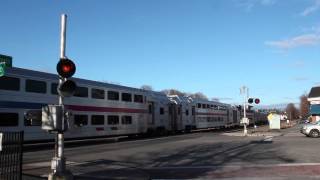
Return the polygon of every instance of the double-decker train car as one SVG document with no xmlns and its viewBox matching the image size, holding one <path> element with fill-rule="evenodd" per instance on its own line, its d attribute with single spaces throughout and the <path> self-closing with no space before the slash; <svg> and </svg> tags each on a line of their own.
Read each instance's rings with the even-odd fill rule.
<svg viewBox="0 0 320 180">
<path fill-rule="evenodd" d="M 81 138 L 99 136 L 109 136 L 147 133 L 149 118 L 147 97 L 148 93 L 144 90 L 116 85 L 81 79 L 73 78 L 77 85 L 77 89 L 73 97 L 65 98 L 66 109 L 72 112 L 72 116 L 70 120 L 70 130 L 65 133 L 66 138 Z M 32 122 L 24 117 L 25 114 L 30 110 L 40 109 L 47 104 L 58 104 L 57 88 L 58 76 L 52 74 L 40 72 L 17 68 L 8 68 L 6 72 L 6 76 L 0 78 L 0 130 L 25 130 L 25 140 L 32 140 L 51 139 L 52 136 L 41 129 L 41 119 L 32 119 Z"/>
<path fill-rule="evenodd" d="M 230 105 L 212 101 L 200 100 L 195 100 L 196 108 L 196 128 L 199 129 L 207 128 L 224 127 L 229 121 L 232 112 L 230 112 L 231 107 Z"/>
<path fill-rule="evenodd" d="M 64 99 L 65 108 L 73 114 L 69 120 L 69 129 L 65 134 L 65 139 L 82 138 L 88 138 L 129 135 L 161 133 L 181 131 L 189 131 L 193 129 L 202 129 L 240 126 L 241 111 L 228 104 L 213 101 L 209 101 L 174 95 L 168 96 L 162 93 L 106 83 L 76 78 L 73 78 L 77 85 L 75 95 Z M 48 104 L 58 104 L 58 94 L 57 90 L 58 82 L 58 76 L 53 74 L 18 68 L 6 68 L 6 75 L 0 78 L 0 131 L 16 131 L 23 130 L 25 133 L 25 141 L 51 140 L 55 136 L 41 129 L 41 117 L 26 118 L 26 114 L 31 111 L 39 110 L 44 106 Z M 248 114 L 249 118 L 256 119 L 262 120 L 264 117 L 258 113 L 254 114 L 252 111 L 252 115 Z"/>
</svg>

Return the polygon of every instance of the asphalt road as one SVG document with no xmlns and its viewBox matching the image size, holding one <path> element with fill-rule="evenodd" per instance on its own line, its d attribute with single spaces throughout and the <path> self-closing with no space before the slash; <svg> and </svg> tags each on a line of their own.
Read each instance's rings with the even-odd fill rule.
<svg viewBox="0 0 320 180">
<path fill-rule="evenodd" d="M 299 125 L 291 128 L 273 132 L 261 132 L 259 136 L 250 136 L 248 137 L 238 136 L 236 132 L 224 133 L 211 132 L 187 134 L 183 135 L 114 143 L 92 145 L 68 148 L 65 149 L 65 154 L 67 158 L 67 166 L 78 179 L 215 179 L 219 178 L 226 179 L 314 179 L 320 177 L 320 158 L 319 154 L 320 144 L 320 138 L 308 138 L 299 133 Z M 50 161 L 53 155 L 53 151 L 49 150 L 41 150 L 43 151 L 28 152 L 24 153 L 24 173 L 45 177 L 49 170 Z"/>
</svg>

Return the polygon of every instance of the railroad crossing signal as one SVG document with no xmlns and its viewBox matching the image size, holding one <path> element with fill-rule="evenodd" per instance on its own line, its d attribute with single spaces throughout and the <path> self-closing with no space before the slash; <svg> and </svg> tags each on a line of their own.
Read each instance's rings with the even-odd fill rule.
<svg viewBox="0 0 320 180">
<path fill-rule="evenodd" d="M 76 67 L 72 60 L 65 58 L 61 58 L 57 65 L 57 71 L 60 76 L 63 80 L 63 82 L 59 84 L 58 89 L 57 89 L 60 96 L 64 97 L 68 97 L 73 96 L 74 93 L 77 87 L 75 82 L 71 80 L 66 79 L 69 78 L 73 76 L 76 70 Z"/>
<path fill-rule="evenodd" d="M 57 71 L 60 76 L 64 78 L 68 78 L 74 75 L 75 71 L 76 71 L 76 67 L 72 60 L 65 58 L 61 58 L 57 65 Z"/>
<path fill-rule="evenodd" d="M 255 104 L 259 104 L 260 103 L 260 99 L 258 98 L 248 98 L 248 103 L 251 104 L 254 102 Z"/>
</svg>

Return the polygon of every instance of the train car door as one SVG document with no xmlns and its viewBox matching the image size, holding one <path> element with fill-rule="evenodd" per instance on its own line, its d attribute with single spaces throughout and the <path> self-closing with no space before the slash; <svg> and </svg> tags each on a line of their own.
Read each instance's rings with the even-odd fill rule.
<svg viewBox="0 0 320 180">
<path fill-rule="evenodd" d="M 192 115 L 191 113 L 192 117 L 192 126 L 195 126 L 196 125 L 196 121 L 195 110 L 195 106 L 192 106 Z"/>
<path fill-rule="evenodd" d="M 148 105 L 148 112 L 149 110 L 148 115 L 149 113 L 148 118 L 148 124 L 154 125 L 155 123 L 155 107 L 154 102 L 150 102 L 149 100 Z"/>
<path fill-rule="evenodd" d="M 177 117 L 176 104 L 171 104 L 169 105 L 169 109 L 170 119 L 169 117 L 171 125 L 171 129 L 172 131 L 176 131 L 177 129 Z"/>
<path fill-rule="evenodd" d="M 235 110 L 233 110 L 233 123 L 236 124 L 238 120 L 237 114 L 239 113 Z"/>
<path fill-rule="evenodd" d="M 181 104 L 177 106 L 177 130 L 181 130 L 184 129 L 182 119 L 183 116 L 182 111 L 182 105 Z"/>
</svg>

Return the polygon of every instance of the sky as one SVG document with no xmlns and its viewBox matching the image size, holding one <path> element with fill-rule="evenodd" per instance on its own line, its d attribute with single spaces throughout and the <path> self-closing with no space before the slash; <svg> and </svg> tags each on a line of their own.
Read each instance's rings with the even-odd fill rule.
<svg viewBox="0 0 320 180">
<path fill-rule="evenodd" d="M 261 104 L 265 105 L 294 102 L 299 102 L 299 96 L 309 92 L 312 86 L 320 85 L 320 0 L 163 0 L 84 0 L 70 1 L 30 0 L 26 1 L 10 0 L 0 0 L 1 13 L 0 18 L 0 54 L 13 56 L 13 66 L 29 69 L 55 73 L 56 64 L 59 58 L 60 24 L 60 17 L 62 13 L 66 13 L 68 17 L 67 26 L 67 42 L 66 55 L 76 63 L 77 68 L 76 77 L 124 85 L 138 88 L 144 85 L 151 85 L 155 91 L 172 88 L 190 93 L 201 92 L 210 98 L 217 98 L 226 103 L 242 103 L 239 87 L 247 86 L 251 97 L 261 98 Z"/>
</svg>

